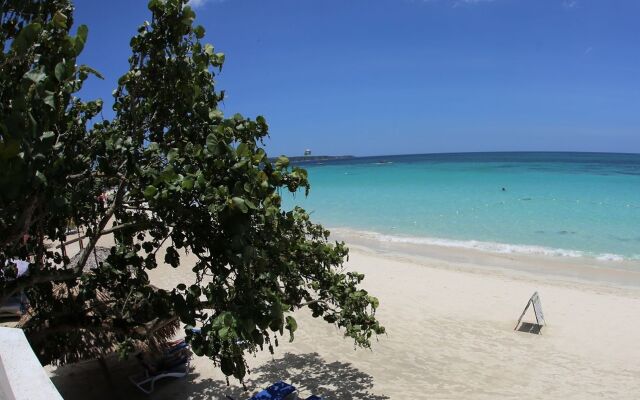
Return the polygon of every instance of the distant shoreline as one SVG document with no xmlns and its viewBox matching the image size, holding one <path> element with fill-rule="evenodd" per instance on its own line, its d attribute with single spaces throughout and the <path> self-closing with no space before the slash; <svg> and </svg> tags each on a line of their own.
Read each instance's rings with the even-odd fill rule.
<svg viewBox="0 0 640 400">
<path fill-rule="evenodd" d="M 387 164 L 389 160 L 402 159 L 408 157 L 427 157 L 437 159 L 444 158 L 457 158 L 461 159 L 481 157 L 482 156 L 493 156 L 499 158 L 503 161 L 511 156 L 521 157 L 526 155 L 535 156 L 546 156 L 551 158 L 563 155 L 569 155 L 583 159 L 578 162 L 599 162 L 598 156 L 625 156 L 633 159 L 640 158 L 640 153 L 624 152 L 598 152 L 576 151 L 471 151 L 469 152 L 446 152 L 394 154 L 364 155 L 343 155 L 333 156 L 329 155 L 305 156 L 287 156 L 291 163 L 297 164 L 329 162 L 334 161 L 346 161 L 353 160 L 354 162 L 379 161 Z M 275 162 L 278 157 L 270 157 L 269 160 Z"/>
<path fill-rule="evenodd" d="M 458 155 L 462 156 L 469 155 L 484 155 L 488 154 L 501 155 L 517 154 L 515 155 L 532 154 L 567 154 L 600 155 L 617 155 L 640 156 L 640 152 L 618 152 L 596 151 L 566 151 L 524 150 L 518 150 L 512 151 L 506 150 L 504 151 L 464 151 L 442 152 L 408 153 L 386 154 L 357 155 L 337 156 L 316 156 L 319 157 L 326 157 L 330 159 L 355 158 L 360 159 L 383 158 L 388 157 L 411 156 L 447 156 Z M 304 156 L 300 156 L 296 157 L 289 157 L 290 159 L 295 158 L 304 158 Z"/>
<path fill-rule="evenodd" d="M 356 157 L 352 155 L 331 156 L 322 155 L 318 156 L 293 156 L 287 157 L 291 163 L 297 163 L 316 162 L 327 161 L 340 160 L 355 159 Z M 269 158 L 272 162 L 277 160 L 277 158 Z"/>
</svg>

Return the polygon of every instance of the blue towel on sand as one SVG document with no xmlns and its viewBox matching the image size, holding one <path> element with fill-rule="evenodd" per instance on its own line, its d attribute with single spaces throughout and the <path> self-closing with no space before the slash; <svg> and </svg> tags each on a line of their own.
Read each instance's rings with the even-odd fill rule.
<svg viewBox="0 0 640 400">
<path fill-rule="evenodd" d="M 278 381 L 266 389 L 254 395 L 250 400 L 284 400 L 284 398 L 295 391 L 296 389 L 295 387 L 282 381 Z"/>
</svg>

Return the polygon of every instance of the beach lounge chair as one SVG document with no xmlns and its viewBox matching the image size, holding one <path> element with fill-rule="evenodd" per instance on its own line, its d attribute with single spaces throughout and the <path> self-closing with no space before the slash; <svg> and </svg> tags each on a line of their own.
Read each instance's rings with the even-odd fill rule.
<svg viewBox="0 0 640 400">
<path fill-rule="evenodd" d="M 159 359 L 152 361 L 145 360 L 144 356 L 140 355 L 137 357 L 144 369 L 143 373 L 129 377 L 130 381 L 144 393 L 148 394 L 153 393 L 155 382 L 164 378 L 181 378 L 186 376 L 189 372 L 191 352 L 187 343 L 182 339 L 170 344 L 168 348 Z"/>
<path fill-rule="evenodd" d="M 28 300 L 23 291 L 11 297 L 4 303 L 0 305 L 0 318 L 15 317 L 19 317 L 24 314 L 28 306 Z M 17 270 L 16 277 L 17 278 L 27 274 L 29 265 L 27 261 L 14 259 L 10 261 L 15 264 Z"/>
<path fill-rule="evenodd" d="M 26 296 L 22 293 L 15 296 L 10 297 L 4 304 L 0 305 L 0 318 L 17 317 L 21 317 L 25 312 L 27 303 Z"/>
</svg>

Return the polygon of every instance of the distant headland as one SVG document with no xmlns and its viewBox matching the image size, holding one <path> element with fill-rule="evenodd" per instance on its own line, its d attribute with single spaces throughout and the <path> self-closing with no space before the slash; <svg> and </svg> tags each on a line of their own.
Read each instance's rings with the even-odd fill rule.
<svg viewBox="0 0 640 400">
<path fill-rule="evenodd" d="M 319 162 L 337 160 L 352 159 L 356 157 L 352 155 L 331 156 L 325 155 L 318 155 L 314 156 L 308 155 L 303 156 L 292 156 L 288 157 L 291 163 Z M 278 158 L 272 158 L 271 161 L 274 161 Z"/>
</svg>

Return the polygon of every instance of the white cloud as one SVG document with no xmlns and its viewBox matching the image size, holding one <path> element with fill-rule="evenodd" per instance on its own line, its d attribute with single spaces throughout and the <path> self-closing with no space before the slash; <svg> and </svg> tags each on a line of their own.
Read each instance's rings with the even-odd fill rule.
<svg viewBox="0 0 640 400">
<path fill-rule="evenodd" d="M 187 4 L 193 8 L 197 8 L 203 5 L 208 0 L 190 0 Z"/>
<path fill-rule="evenodd" d="M 226 0 L 190 0 L 188 3 L 188 5 L 195 9 L 203 6 L 208 3 L 220 3 Z"/>
<path fill-rule="evenodd" d="M 589 46 L 591 47 L 589 47 L 584 51 L 583 56 L 587 56 L 589 54 L 593 51 L 593 47 Z"/>
<path fill-rule="evenodd" d="M 578 5 L 578 0 L 563 0 L 563 4 L 562 2 L 563 7 L 567 9 L 571 9 L 577 7 Z"/>
</svg>

